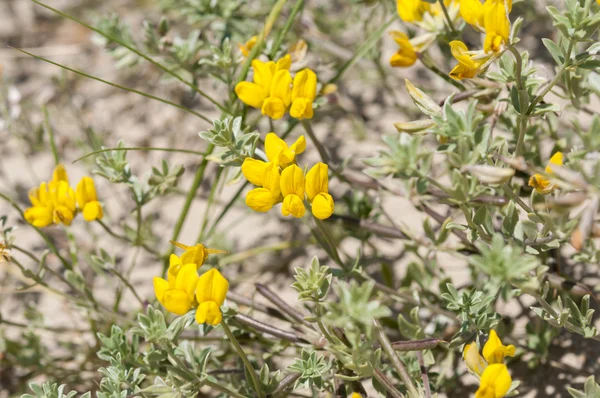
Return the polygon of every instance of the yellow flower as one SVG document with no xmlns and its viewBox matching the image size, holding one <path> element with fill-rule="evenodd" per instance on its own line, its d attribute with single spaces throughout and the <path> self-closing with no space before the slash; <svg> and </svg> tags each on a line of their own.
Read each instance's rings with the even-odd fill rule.
<svg viewBox="0 0 600 398">
<path fill-rule="evenodd" d="M 466 344 L 463 351 L 463 358 L 467 366 L 471 371 L 480 376 L 486 367 L 487 365 L 483 357 L 479 353 L 476 341 L 471 343 Z"/>
<path fill-rule="evenodd" d="M 273 133 L 268 133 L 265 138 L 265 152 L 269 161 L 284 168 L 293 163 L 297 154 L 301 154 L 306 148 L 306 142 L 303 135 L 298 138 L 292 145 L 288 147 L 284 140 L 283 140 Z"/>
<path fill-rule="evenodd" d="M 172 244 L 179 248 L 183 249 L 185 252 L 181 255 L 180 260 L 181 264 L 185 265 L 190 264 L 195 264 L 197 270 L 204 264 L 209 254 L 222 254 L 227 252 L 222 250 L 206 248 L 205 246 L 199 243 L 193 246 L 189 246 L 175 241 L 168 241 Z"/>
<path fill-rule="evenodd" d="M 292 105 L 290 109 L 290 114 L 293 118 L 300 119 L 309 119 L 313 117 L 313 102 L 316 97 L 317 83 L 317 76 L 313 71 L 307 68 L 297 73 L 294 78 L 292 92 Z"/>
<path fill-rule="evenodd" d="M 196 298 L 199 303 L 195 318 L 199 324 L 208 323 L 212 325 L 218 325 L 222 320 L 222 314 L 219 308 L 223 305 L 228 289 L 229 283 L 216 268 L 212 268 L 201 276 L 198 281 L 196 288 Z"/>
<path fill-rule="evenodd" d="M 328 192 L 328 167 L 326 164 L 319 162 L 309 170 L 306 176 L 306 193 L 311 204 L 312 210 L 312 214 L 319 219 L 325 219 L 331 216 L 334 210 L 334 200 Z"/>
<path fill-rule="evenodd" d="M 498 336 L 496 332 L 492 329 L 489 336 L 487 341 L 483 349 L 483 356 L 489 364 L 503 363 L 505 355 L 506 356 L 514 357 L 515 353 L 515 346 L 513 345 L 504 346 Z"/>
<path fill-rule="evenodd" d="M 478 30 L 483 30 L 484 22 L 484 9 L 483 5 L 480 0 L 460 0 L 460 13 L 461 17 L 465 20 L 465 22 L 472 26 Z"/>
<path fill-rule="evenodd" d="M 170 272 L 168 281 L 158 277 L 154 277 L 154 288 L 157 299 L 168 311 L 179 315 L 183 315 L 191 309 L 194 303 L 194 295 L 199 279 L 197 273 L 195 264 L 192 263 L 183 265 L 175 277 L 172 277 Z"/>
<path fill-rule="evenodd" d="M 361 394 L 357 392 L 353 392 L 350 397 L 351 398 L 363 398 Z"/>
<path fill-rule="evenodd" d="M 489 59 L 489 57 L 476 52 L 470 52 L 465 44 L 461 41 L 456 40 L 449 43 L 450 45 L 453 56 L 457 59 L 458 63 L 449 74 L 453 79 L 460 80 L 467 78 L 472 78 L 479 74 Z"/>
<path fill-rule="evenodd" d="M 276 73 L 282 70 L 289 70 L 291 63 L 291 57 L 287 55 L 275 63 L 274 61 L 265 62 L 255 59 L 252 61 L 253 75 L 253 82 L 241 82 L 236 85 L 235 91 L 241 101 L 250 106 L 258 109 L 262 109 L 264 101 L 269 97 L 271 90 L 272 82 Z"/>
<path fill-rule="evenodd" d="M 534 188 L 536 192 L 540 194 L 545 195 L 550 193 L 556 189 L 555 185 L 551 183 L 549 179 L 540 174 L 534 174 L 529 180 L 528 185 Z M 548 174 L 553 174 L 552 167 L 550 166 L 555 165 L 562 166 L 564 157 L 560 151 L 554 154 L 550 159 L 544 171 Z"/>
<path fill-rule="evenodd" d="M 413 65 L 417 59 L 417 54 L 407 35 L 405 33 L 398 31 L 391 31 L 390 34 L 399 47 L 399 49 L 390 59 L 390 65 L 393 67 L 405 67 Z"/>
<path fill-rule="evenodd" d="M 244 57 L 248 56 L 250 52 L 256 44 L 257 40 L 257 36 L 253 36 L 244 44 L 238 44 L 238 46 L 240 50 Z"/>
<path fill-rule="evenodd" d="M 48 187 L 46 183 L 41 183 L 39 188 L 34 188 L 29 191 L 29 198 L 33 206 L 25 210 L 24 217 L 28 223 L 38 228 L 42 228 L 51 225 L 53 221 L 54 206 Z"/>
<path fill-rule="evenodd" d="M 54 206 L 53 218 L 53 222 L 57 224 L 62 223 L 66 225 L 70 225 L 75 215 L 76 207 L 76 198 L 75 191 L 69 186 L 67 181 L 59 180 L 50 190 Z"/>
<path fill-rule="evenodd" d="M 408 22 L 412 22 L 421 21 L 424 13 L 430 9 L 429 3 L 419 0 L 397 0 L 397 11 L 399 16 L 403 21 Z"/>
<path fill-rule="evenodd" d="M 480 385 L 476 393 L 475 398 L 500 398 L 504 397 L 510 388 L 512 381 L 512 379 L 505 364 L 491 364 L 484 370 L 480 380 Z"/>
<path fill-rule="evenodd" d="M 247 179 L 260 187 L 249 191 L 246 197 L 246 204 L 255 211 L 266 212 L 270 210 L 273 206 L 281 201 L 280 180 L 280 175 L 279 166 L 273 163 L 267 163 L 247 158 L 242 166 L 242 170 Z M 259 162 L 263 163 L 265 167 L 263 168 L 256 163 Z M 262 168 L 262 176 L 259 180 L 259 174 Z M 245 163 L 247 166 L 243 167 Z"/>
<path fill-rule="evenodd" d="M 61 181 L 69 182 L 68 175 L 66 170 L 63 164 L 57 164 L 54 169 L 53 172 L 53 176 L 51 182 L 51 184 L 57 184 Z"/>
<path fill-rule="evenodd" d="M 305 208 L 303 203 L 305 191 L 305 177 L 303 171 L 296 165 L 292 165 L 283 170 L 281 177 L 281 192 L 283 196 L 282 213 L 285 216 L 291 215 L 297 218 L 301 218 L 305 212 Z"/>
<path fill-rule="evenodd" d="M 288 70 L 283 69 L 276 72 L 273 77 L 270 88 L 269 95 L 264 101 L 261 108 L 262 114 L 276 120 L 284 116 L 286 110 L 291 102 L 291 97 L 292 89 L 291 91 L 292 78 Z"/>
<path fill-rule="evenodd" d="M 512 6 L 512 1 L 500 0 L 487 0 L 483 6 L 484 27 L 486 34 L 484 45 L 484 50 L 486 53 L 491 52 L 497 53 L 502 51 L 506 43 L 508 43 L 510 32 L 510 22 L 508 15 Z"/>
<path fill-rule="evenodd" d="M 83 214 L 84 220 L 89 221 L 100 220 L 103 216 L 103 210 L 101 205 L 97 199 L 97 195 L 93 179 L 89 177 L 83 177 L 76 187 L 76 197 L 77 203 Z"/>
</svg>

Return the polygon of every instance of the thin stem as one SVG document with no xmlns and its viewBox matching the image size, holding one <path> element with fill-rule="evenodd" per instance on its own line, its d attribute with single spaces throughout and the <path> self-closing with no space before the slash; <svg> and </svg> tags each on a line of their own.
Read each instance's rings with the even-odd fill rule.
<svg viewBox="0 0 600 398">
<path fill-rule="evenodd" d="M 283 28 L 279 33 L 275 41 L 271 52 L 270 57 L 272 60 L 275 56 L 279 48 L 287 33 L 290 29 L 295 19 L 297 14 L 301 11 L 304 5 L 304 0 L 297 0 L 297 1 L 288 18 Z"/>
<path fill-rule="evenodd" d="M 392 398 L 404 398 L 403 394 L 398 391 L 394 386 L 392 382 L 378 369 L 375 369 L 373 376 L 377 379 L 380 384 L 384 386 Z"/>
<path fill-rule="evenodd" d="M 192 150 L 173 148 L 146 147 L 145 147 L 117 147 L 113 148 L 106 148 L 94 151 L 72 161 L 72 163 L 75 163 L 94 155 L 106 152 L 119 151 L 157 151 L 172 152 L 192 154 L 201 156 L 205 156 L 206 153 Z"/>
<path fill-rule="evenodd" d="M 117 38 L 111 36 L 97 28 L 94 27 L 68 14 L 47 5 L 37 0 L 31 0 L 35 3 L 61 16 L 74 21 L 83 26 L 124 47 L 175 78 L 189 87 L 200 95 L 207 99 L 223 112 L 230 113 L 224 107 L 203 91 L 194 84 L 186 80 L 174 71 L 154 60 L 152 58 Z"/>
<path fill-rule="evenodd" d="M 302 125 L 307 133 L 309 137 L 317 149 L 321 158 L 324 163 L 329 163 L 329 157 L 325 149 L 316 136 L 313 130 L 311 125 L 308 120 L 302 120 Z"/>
<path fill-rule="evenodd" d="M 115 269 L 111 269 L 111 273 L 112 273 L 125 284 L 125 285 L 132 293 L 138 301 L 143 308 L 145 304 L 145 303 L 138 294 L 137 292 L 131 283 L 119 272 Z"/>
<path fill-rule="evenodd" d="M 457 32 L 451 19 L 446 6 L 444 0 L 438 0 L 439 3 L 441 7 L 447 22 L 450 31 L 453 36 L 458 36 L 458 32 Z"/>
<path fill-rule="evenodd" d="M 514 193 L 508 185 L 507 183 L 503 183 L 502 185 L 501 183 L 501 188 L 503 189 L 507 196 L 525 210 L 526 212 L 531 213 L 533 212 L 533 209 L 529 207 L 525 202 Z"/>
<path fill-rule="evenodd" d="M 423 383 L 424 391 L 425 398 L 431 398 L 431 392 L 429 380 L 426 367 L 425 366 L 423 355 L 421 351 L 417 351 L 416 354 L 419 364 Z"/>
<path fill-rule="evenodd" d="M 197 170 L 191 187 L 187 194 L 185 202 L 175 226 L 171 240 L 177 241 L 186 218 L 197 191 L 201 184 L 208 164 L 208 159 L 205 157 L 212 153 L 215 147 L 213 144 L 210 143 L 205 153 L 205 156 Z M 168 268 L 168 260 L 163 264 L 163 274 L 165 274 Z M 173 252 L 172 248 L 169 254 Z M 170 256 L 167 254 L 166 259 Z"/>
<path fill-rule="evenodd" d="M 50 120 L 48 110 L 46 105 L 44 104 L 42 108 L 44 116 L 44 129 L 48 135 L 52 153 L 54 158 L 55 164 L 57 166 L 60 162 L 59 157 L 56 145 L 54 133 Z"/>
<path fill-rule="evenodd" d="M 66 70 L 85 77 L 111 86 L 119 89 L 137 94 L 172 106 L 192 114 L 210 123 L 211 123 L 211 120 L 204 116 L 190 109 L 165 99 L 137 90 L 114 83 L 97 77 L 75 69 L 66 66 L 52 61 L 48 59 L 28 52 L 18 48 L 13 48 L 16 50 L 24 53 L 34 58 L 38 59 Z"/>
<path fill-rule="evenodd" d="M 415 397 L 415 398 L 419 396 L 418 392 L 413 384 L 409 374 L 394 350 L 389 340 L 383 331 L 380 324 L 375 319 L 373 320 L 376 330 L 377 338 L 383 349 L 390 359 L 394 368 L 402 380 L 404 384 L 409 392 L 411 396 Z"/>
<path fill-rule="evenodd" d="M 527 127 L 527 116 L 525 111 L 528 107 L 527 100 L 528 102 L 527 93 L 522 78 L 522 58 L 518 50 L 513 46 L 509 46 L 508 48 L 514 55 L 516 63 L 516 82 L 518 93 L 519 107 L 519 111 L 517 116 L 518 136 L 515 153 L 515 158 L 521 155 L 523 148 L 524 138 Z"/>
<path fill-rule="evenodd" d="M 546 94 L 548 94 L 561 78 L 564 73 L 570 65 L 571 58 L 571 54 L 575 44 L 575 41 L 572 37 L 569 42 L 569 43 L 565 60 L 563 64 L 559 69 L 557 73 L 553 79 L 546 85 L 542 91 L 538 93 L 532 101 L 527 110 L 526 114 L 530 114 L 534 111 L 535 107 L 538 103 L 542 101 Z"/>
<path fill-rule="evenodd" d="M 237 398 L 246 398 L 246 397 L 239 393 L 230 389 L 221 384 L 215 383 L 209 380 L 210 379 L 205 379 L 204 383 L 205 385 L 215 389 L 224 393 L 228 396 L 234 397 Z"/>
<path fill-rule="evenodd" d="M 426 54 L 419 54 L 419 58 L 425 67 L 448 83 L 454 86 L 462 91 L 466 91 L 466 87 L 461 83 L 455 80 L 451 77 L 445 72 L 439 69 L 433 62 Z"/>
<path fill-rule="evenodd" d="M 253 387 L 259 398 L 263 398 L 264 394 L 262 390 L 260 382 L 257 375 L 248 358 L 237 340 L 229 328 L 225 321 L 220 323 L 225 333 L 235 349 L 242 360 L 247 370 L 252 382 Z"/>
<path fill-rule="evenodd" d="M 296 381 L 301 375 L 301 373 L 299 372 L 295 372 L 293 373 L 287 374 L 280 382 L 276 389 L 272 392 L 272 396 L 276 397 L 284 392 L 293 385 Z"/>
</svg>

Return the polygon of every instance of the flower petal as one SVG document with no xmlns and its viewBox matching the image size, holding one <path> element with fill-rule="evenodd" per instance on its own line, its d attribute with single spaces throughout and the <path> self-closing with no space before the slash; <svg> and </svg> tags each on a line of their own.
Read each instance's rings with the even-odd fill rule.
<svg viewBox="0 0 600 398">
<path fill-rule="evenodd" d="M 270 210 L 276 202 L 276 198 L 274 198 L 272 193 L 269 189 L 265 188 L 256 188 L 250 191 L 249 191 L 246 197 L 246 204 L 251 208 L 256 211 L 261 212 L 266 212 Z"/>
<path fill-rule="evenodd" d="M 316 218 L 321 220 L 329 218 L 333 214 L 334 210 L 334 203 L 333 199 L 331 195 L 327 193 L 321 193 L 316 196 L 312 202 L 312 213 Z"/>
<path fill-rule="evenodd" d="M 221 323 L 222 319 L 222 314 L 219 307 L 215 302 L 211 301 L 207 301 L 200 304 L 196 312 L 195 318 L 197 323 L 202 324 L 207 323 L 215 326 Z"/>
<path fill-rule="evenodd" d="M 287 216 L 291 214 L 294 217 L 299 218 L 303 217 L 305 213 L 305 209 L 303 201 L 300 197 L 294 194 L 290 194 L 285 196 L 282 204 L 282 215 Z"/>
<path fill-rule="evenodd" d="M 261 109 L 264 101 L 268 95 L 268 90 L 254 83 L 244 81 L 237 84 L 235 88 L 235 92 L 240 100 L 247 105 L 257 109 Z"/>
<path fill-rule="evenodd" d="M 197 301 L 201 304 L 204 302 L 210 301 L 215 302 L 220 307 L 223 303 L 227 294 L 229 284 L 227 280 L 216 268 L 213 268 L 201 275 L 198 281 L 195 293 Z"/>
<path fill-rule="evenodd" d="M 319 162 L 310 169 L 306 175 L 306 194 L 311 202 L 319 193 L 328 193 L 328 165 L 321 162 Z"/>
<path fill-rule="evenodd" d="M 265 140 L 265 150 L 267 157 L 270 162 L 278 162 L 279 153 L 283 150 L 288 148 L 288 147 L 284 140 L 278 137 L 275 133 L 271 132 L 266 135 Z"/>
<path fill-rule="evenodd" d="M 83 209 L 83 216 L 85 220 L 89 222 L 102 219 L 103 215 L 103 210 L 101 204 L 97 201 L 93 201 L 86 204 Z"/>
<path fill-rule="evenodd" d="M 248 157 L 244 161 L 241 167 L 242 172 L 245 178 L 254 185 L 259 186 L 263 186 L 263 176 L 267 167 L 268 167 L 266 162 Z"/>
<path fill-rule="evenodd" d="M 304 197 L 305 187 L 305 179 L 304 172 L 296 165 L 292 165 L 285 168 L 281 174 L 281 192 L 284 197 L 292 194 L 297 195 L 300 199 L 302 201 Z"/>
</svg>

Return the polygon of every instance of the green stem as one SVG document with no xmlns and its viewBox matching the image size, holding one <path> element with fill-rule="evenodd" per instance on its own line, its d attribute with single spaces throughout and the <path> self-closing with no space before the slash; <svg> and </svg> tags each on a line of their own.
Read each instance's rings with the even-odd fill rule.
<svg viewBox="0 0 600 398">
<path fill-rule="evenodd" d="M 308 135 L 311 140 L 317 149 L 321 158 L 324 163 L 329 163 L 329 157 L 325 149 L 316 136 L 309 121 L 305 119 L 301 123 Z"/>
<path fill-rule="evenodd" d="M 393 16 L 378 29 L 372 33 L 362 45 L 357 49 L 355 54 L 348 60 L 343 64 L 334 77 L 327 82 L 327 84 L 334 84 L 341 78 L 344 73 L 363 57 L 380 38 L 383 34 L 389 27 L 393 23 L 397 21 L 397 16 Z"/>
<path fill-rule="evenodd" d="M 536 105 L 544 99 L 545 95 L 549 93 L 562 77 L 565 72 L 570 65 L 571 59 L 571 54 L 575 45 L 575 41 L 572 37 L 569 42 L 569 43 L 565 60 L 563 64 L 559 69 L 557 73 L 553 79 L 548 83 L 540 93 L 535 96 L 528 108 L 526 113 L 527 115 L 531 114 L 534 110 Z"/>
<path fill-rule="evenodd" d="M 48 135 L 52 153 L 55 161 L 55 165 L 58 165 L 60 162 L 56 145 L 54 133 L 50 120 L 48 110 L 46 105 L 42 105 L 42 108 L 44 116 L 44 129 Z"/>
<path fill-rule="evenodd" d="M 192 114 L 210 123 L 211 123 L 211 120 L 199 113 L 185 107 L 159 97 L 137 90 L 120 85 L 94 76 L 86 73 L 66 66 L 52 61 L 48 59 L 28 52 L 22 49 L 16 48 L 14 49 L 32 57 L 38 59 L 66 70 L 85 77 L 111 86 L 119 89 L 137 94 L 172 106 Z M 54 151 L 56 148 L 53 148 Z"/>
<path fill-rule="evenodd" d="M 129 289 L 138 301 L 143 308 L 144 306 L 144 300 L 142 300 L 133 286 L 122 274 L 115 269 L 111 269 L 111 271 L 116 277 L 122 281 L 125 286 Z"/>
<path fill-rule="evenodd" d="M 257 375 L 248 358 L 237 340 L 224 320 L 221 324 L 222 328 L 243 362 L 251 379 L 253 387 L 259 398 L 264 398 L 264 394 L 262 390 L 260 382 Z"/>
<path fill-rule="evenodd" d="M 246 397 L 235 391 L 231 390 L 224 386 L 225 385 L 215 383 L 207 379 L 205 379 L 204 383 L 205 385 L 215 389 L 224 393 L 228 396 L 234 397 L 237 398 L 246 398 Z"/>
<path fill-rule="evenodd" d="M 40 235 L 47 245 L 50 250 L 61 262 L 66 269 L 72 269 L 72 265 L 63 258 L 60 254 L 56 246 L 50 239 L 47 234 L 40 229 L 32 225 L 30 226 Z M 20 207 L 16 202 L 6 195 L 0 192 L 0 197 L 9 203 L 20 215 L 23 220 L 28 224 L 30 224 L 25 220 L 23 211 Z"/>
<path fill-rule="evenodd" d="M 186 197 L 186 200 L 182 209 L 179 217 L 175 225 L 174 231 L 171 240 L 177 241 L 186 218 L 197 191 L 204 177 L 208 162 L 207 156 L 211 154 L 215 148 L 213 144 L 210 143 L 205 153 L 205 156 L 198 168 L 195 175 L 194 180 Z M 168 260 L 169 254 L 166 257 L 167 260 L 163 266 L 163 274 L 165 274 L 168 268 Z M 172 251 L 168 254 L 172 253 Z"/>
<path fill-rule="evenodd" d="M 517 116 L 518 136 L 515 153 L 515 158 L 521 155 L 523 148 L 524 138 L 527 127 L 527 115 L 525 110 L 529 107 L 527 103 L 528 99 L 527 92 L 522 77 L 522 58 L 519 52 L 515 47 L 511 45 L 508 48 L 514 55 L 516 63 L 516 83 L 518 92 L 519 106 L 520 109 Z"/>
<path fill-rule="evenodd" d="M 74 160 L 72 163 L 75 163 L 82 160 L 94 155 L 106 152 L 119 151 L 157 151 L 172 152 L 192 154 L 197 155 L 204 156 L 206 152 L 201 152 L 192 150 L 173 148 L 146 147 L 145 147 L 117 147 L 113 148 L 106 148 L 94 151 Z"/>
<path fill-rule="evenodd" d="M 444 2 L 444 0 L 438 0 L 439 3 L 442 9 L 443 13 L 445 17 L 450 31 L 453 36 L 458 36 L 458 32 L 457 32 L 451 19 L 446 6 Z"/>
<path fill-rule="evenodd" d="M 426 54 L 421 54 L 419 58 L 425 67 L 448 83 L 454 86 L 463 92 L 466 91 L 466 87 L 461 83 L 449 76 L 449 74 L 439 69 L 433 62 Z"/>
<path fill-rule="evenodd" d="M 217 193 L 221 176 L 224 169 L 219 167 L 217 171 L 215 179 L 212 183 L 212 185 L 207 204 L 206 205 L 202 223 L 196 242 L 202 242 L 206 236 L 205 233 L 208 224 L 209 218 L 209 213 L 211 208 L 214 203 L 216 193 Z"/>
<path fill-rule="evenodd" d="M 304 5 L 304 0 L 297 0 L 297 1 L 288 18 L 283 28 L 279 33 L 275 41 L 269 58 L 273 59 L 275 56 L 280 46 L 286 35 L 290 29 L 297 15 L 302 9 Z"/>
<path fill-rule="evenodd" d="M 409 374 L 399 358 L 396 352 L 393 348 L 390 341 L 385 334 L 382 329 L 380 324 L 374 319 L 373 321 L 375 326 L 378 340 L 382 347 L 384 351 L 390 359 L 394 368 L 402 380 L 410 395 L 415 398 L 419 397 L 418 391 L 413 384 Z"/>
<path fill-rule="evenodd" d="M 194 84 L 186 80 L 174 71 L 154 60 L 149 56 L 140 51 L 117 38 L 111 36 L 97 28 L 94 27 L 70 15 L 49 6 L 37 0 L 31 0 L 35 3 L 63 17 L 74 21 L 83 26 L 124 47 L 152 64 L 168 74 L 172 76 L 189 87 L 200 95 L 207 99 L 223 112 L 230 113 L 224 107 L 203 91 Z"/>
</svg>

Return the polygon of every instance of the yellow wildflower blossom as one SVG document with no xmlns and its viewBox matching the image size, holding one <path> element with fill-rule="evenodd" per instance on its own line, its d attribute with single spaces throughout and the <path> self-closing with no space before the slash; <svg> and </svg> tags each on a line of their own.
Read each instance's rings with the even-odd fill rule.
<svg viewBox="0 0 600 398">
<path fill-rule="evenodd" d="M 534 188 L 537 193 L 544 195 L 548 194 L 555 190 L 556 188 L 554 184 L 552 184 L 550 180 L 544 176 L 540 174 L 535 174 L 529 178 L 528 185 Z M 554 154 L 550 159 L 544 171 L 548 174 L 553 174 L 552 165 L 562 166 L 564 157 L 560 151 Z"/>
<path fill-rule="evenodd" d="M 317 84 L 317 76 L 311 69 L 304 69 L 295 75 L 293 82 L 292 95 L 291 99 L 292 103 L 290 110 L 290 116 L 297 119 L 309 119 L 313 117 L 313 102 L 316 98 Z"/>
<path fill-rule="evenodd" d="M 499 363 L 503 363 L 505 355 L 506 356 L 514 357 L 515 353 L 515 345 L 509 345 L 507 346 L 503 345 L 496 332 L 492 329 L 490 332 L 488 339 L 483 349 L 483 356 L 489 364 Z"/>
<path fill-rule="evenodd" d="M 173 241 L 168 241 L 172 244 L 179 248 L 183 249 L 185 252 L 181 255 L 180 260 L 183 265 L 186 265 L 191 263 L 195 265 L 198 270 L 204 263 L 208 257 L 209 254 L 222 254 L 227 253 L 222 250 L 206 248 L 205 246 L 199 243 L 193 246 L 189 246 L 179 242 Z"/>
<path fill-rule="evenodd" d="M 391 31 L 390 34 L 399 47 L 399 49 L 390 59 L 390 65 L 393 67 L 405 67 L 413 65 L 416 61 L 418 57 L 416 52 L 408 37 L 405 33 L 398 31 Z"/>
<path fill-rule="evenodd" d="M 66 170 L 63 164 L 57 164 L 54 169 L 53 172 L 52 181 L 51 179 L 51 184 L 57 184 L 61 181 L 69 182 L 68 175 Z"/>
<path fill-rule="evenodd" d="M 423 18 L 423 14 L 430 9 L 430 4 L 424 1 L 420 0 L 397 0 L 397 11 L 400 18 L 401 19 L 406 22 L 412 22 L 421 21 Z"/>
<path fill-rule="evenodd" d="M 238 44 L 238 47 L 244 57 L 248 57 L 248 56 L 250 52 L 256 44 L 257 40 L 257 36 L 255 35 L 250 38 L 246 43 L 242 44 Z"/>
<path fill-rule="evenodd" d="M 483 30 L 484 22 L 484 9 L 483 5 L 480 0 L 460 0 L 460 13 L 461 17 L 465 20 L 465 22 L 472 26 L 478 30 Z"/>
<path fill-rule="evenodd" d="M 191 309 L 194 303 L 195 292 L 197 284 L 199 280 L 197 273 L 195 264 L 191 263 L 183 265 L 177 274 L 174 278 L 170 276 L 168 281 L 158 277 L 154 277 L 154 288 L 157 299 L 168 311 L 179 315 L 183 315 Z"/>
<path fill-rule="evenodd" d="M 25 210 L 24 215 L 25 220 L 32 225 L 38 228 L 42 228 L 51 225 L 53 221 L 54 206 L 50 194 L 47 183 L 41 183 L 39 188 L 34 188 L 29 191 L 29 198 L 33 206 Z"/>
<path fill-rule="evenodd" d="M 241 101 L 250 106 L 258 109 L 262 109 L 264 101 L 268 98 L 271 92 L 272 82 L 276 73 L 282 70 L 289 70 L 291 63 L 291 57 L 287 55 L 275 63 L 274 61 L 265 62 L 255 59 L 252 61 L 253 75 L 253 82 L 241 82 L 236 85 L 235 91 Z"/>
<path fill-rule="evenodd" d="M 50 188 L 50 194 L 54 203 L 53 222 L 57 224 L 62 223 L 66 225 L 70 225 L 75 215 L 76 207 L 76 198 L 75 191 L 69 186 L 67 181 L 59 180 L 55 186 Z"/>
<path fill-rule="evenodd" d="M 287 109 L 291 102 L 291 95 L 292 91 L 291 86 L 292 82 L 292 78 L 288 70 L 283 69 L 276 72 L 273 76 L 268 97 L 264 101 L 261 108 L 262 114 L 276 120 L 284 116 Z"/>
<path fill-rule="evenodd" d="M 297 218 L 301 218 L 305 212 L 305 208 L 303 203 L 305 191 L 305 177 L 303 171 L 296 165 L 292 165 L 283 170 L 281 177 L 281 192 L 283 196 L 282 213 L 285 216 L 291 215 Z"/>
<path fill-rule="evenodd" d="M 83 177 L 76 187 L 76 197 L 77 203 L 82 212 L 84 219 L 87 221 L 101 220 L 103 216 L 103 210 L 101 204 L 97 199 L 97 195 L 93 179 L 89 177 Z"/>
<path fill-rule="evenodd" d="M 268 133 L 265 138 L 265 151 L 268 161 L 284 168 L 293 163 L 297 154 L 301 154 L 306 148 L 306 142 L 304 136 L 302 135 L 289 147 L 285 142 L 274 133 Z"/>
<path fill-rule="evenodd" d="M 334 210 L 334 200 L 328 192 L 328 167 L 326 164 L 319 162 L 309 170 L 306 176 L 306 193 L 308 198 L 311 203 L 312 213 L 317 219 L 325 219 L 330 217 Z"/>
<path fill-rule="evenodd" d="M 486 34 L 484 45 L 484 50 L 486 53 L 491 52 L 497 53 L 503 50 L 505 44 L 508 43 L 510 32 L 510 21 L 508 17 L 512 3 L 511 1 L 501 0 L 487 0 L 483 6 L 484 27 Z"/>
<path fill-rule="evenodd" d="M 262 173 L 262 177 L 258 180 L 258 174 L 262 168 L 255 166 L 258 161 L 252 159 L 243 163 L 251 166 L 245 168 L 242 165 L 242 170 L 247 179 L 252 182 L 257 182 L 259 187 L 249 191 L 246 197 L 246 204 L 255 211 L 263 212 L 267 212 L 276 204 L 282 201 L 280 186 L 280 175 L 279 166 L 273 163 L 268 163 L 262 162 L 265 166 Z M 258 173 L 252 175 L 251 173 Z"/>
<path fill-rule="evenodd" d="M 460 80 L 467 78 L 472 78 L 478 75 L 483 69 L 490 57 L 484 55 L 479 52 L 471 52 L 463 42 L 455 40 L 455 41 L 450 42 L 450 45 L 453 56 L 457 59 L 458 63 L 449 74 L 453 79 Z"/>
<path fill-rule="evenodd" d="M 223 304 L 228 291 L 229 283 L 217 269 L 213 268 L 199 277 L 195 292 L 196 298 L 198 303 L 198 307 L 195 318 L 199 324 L 208 323 L 212 325 L 218 325 L 222 320 L 222 315 L 220 308 Z"/>
<path fill-rule="evenodd" d="M 476 393 L 475 398 L 500 398 L 504 397 L 510 388 L 512 381 L 512 379 L 505 364 L 491 364 L 482 373 L 480 381 L 480 385 Z"/>
<path fill-rule="evenodd" d="M 466 344 L 463 351 L 463 358 L 467 366 L 471 371 L 480 376 L 486 367 L 487 365 L 483 357 L 479 353 L 476 341 L 471 343 Z"/>
</svg>

